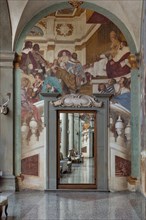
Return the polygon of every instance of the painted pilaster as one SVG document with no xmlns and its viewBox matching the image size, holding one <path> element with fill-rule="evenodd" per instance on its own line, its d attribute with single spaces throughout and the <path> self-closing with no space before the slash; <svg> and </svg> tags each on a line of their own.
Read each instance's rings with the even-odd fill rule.
<svg viewBox="0 0 146 220">
<path fill-rule="evenodd" d="M 20 175 L 21 171 L 21 97 L 20 93 L 21 89 L 21 72 L 20 68 L 15 66 L 14 78 L 15 80 L 15 97 L 14 101 L 15 109 L 14 115 L 15 131 L 14 137 L 15 137 L 14 143 L 15 159 L 14 157 L 15 161 L 14 163 L 15 165 L 15 176 Z M 16 66 L 16 63 L 15 64 Z"/>
<path fill-rule="evenodd" d="M 1 191 L 6 190 L 15 190 L 15 179 L 13 173 L 14 175 L 14 168 L 13 164 L 14 164 L 13 146 L 14 140 L 14 135 L 13 137 L 14 132 L 13 127 L 14 127 L 13 122 L 14 111 L 13 96 L 14 93 L 13 88 L 13 67 L 14 53 L 10 51 L 0 51 L 0 99 L 1 105 L 6 98 L 7 93 L 10 93 L 10 100 L 8 104 L 9 112 L 7 115 L 0 114 L 0 169 L 1 169 L 3 173 L 2 180 L 0 186 Z"/>
<path fill-rule="evenodd" d="M 132 70 L 131 81 L 131 86 L 132 84 L 131 91 L 131 137 L 132 135 L 131 142 L 131 148 L 132 146 L 131 153 L 132 169 L 132 173 L 131 175 L 136 177 L 139 178 L 140 176 L 140 113 L 139 115 L 140 109 L 140 77 L 138 73 L 138 70 Z"/>
</svg>

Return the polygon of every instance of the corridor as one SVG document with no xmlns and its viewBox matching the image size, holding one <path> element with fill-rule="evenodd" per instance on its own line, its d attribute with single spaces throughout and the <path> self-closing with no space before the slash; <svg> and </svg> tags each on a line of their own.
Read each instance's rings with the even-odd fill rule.
<svg viewBox="0 0 146 220">
<path fill-rule="evenodd" d="M 56 220 L 119 220 L 146 220 L 146 200 L 140 193 L 120 192 L 122 193 L 94 192 L 79 192 L 77 191 L 73 192 L 69 191 L 59 192 L 53 192 L 31 191 L 24 191 L 17 193 L 1 193 L 1 195 L 8 196 L 9 203 L 8 210 L 8 215 L 7 220 Z M 5 219 L 3 213 L 3 219 Z"/>
</svg>

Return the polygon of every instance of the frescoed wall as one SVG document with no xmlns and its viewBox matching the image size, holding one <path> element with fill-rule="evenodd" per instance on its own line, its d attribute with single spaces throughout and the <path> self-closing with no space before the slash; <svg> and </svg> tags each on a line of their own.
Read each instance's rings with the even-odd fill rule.
<svg viewBox="0 0 146 220">
<path fill-rule="evenodd" d="M 110 102 L 110 127 L 109 150 L 111 157 L 109 158 L 110 164 L 110 190 L 125 190 L 127 186 L 127 181 L 126 177 L 130 175 L 130 104 L 131 94 L 130 89 L 131 85 L 131 70 L 132 66 L 131 61 L 131 54 L 126 39 L 119 29 L 108 19 L 104 16 L 96 12 L 87 10 L 70 8 L 54 12 L 43 18 L 35 25 L 27 36 L 24 43 L 21 54 L 20 68 L 22 73 L 21 76 L 21 118 L 22 162 L 23 168 L 22 173 L 25 177 L 23 182 L 24 187 L 42 189 L 44 188 L 45 177 L 44 173 L 45 161 L 44 149 L 45 147 L 44 136 L 45 134 L 43 108 L 43 98 L 41 93 L 59 93 L 63 95 L 71 93 L 78 93 L 90 95 L 94 93 L 105 94 L 107 93 L 112 95 Z M 28 160 L 32 171 L 27 173 L 28 168 Z M 121 169 L 128 169 L 123 171 Z"/>
</svg>

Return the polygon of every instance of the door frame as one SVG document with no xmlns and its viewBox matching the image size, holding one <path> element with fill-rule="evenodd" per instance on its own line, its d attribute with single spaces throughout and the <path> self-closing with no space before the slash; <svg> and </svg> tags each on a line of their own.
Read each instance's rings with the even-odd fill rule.
<svg viewBox="0 0 146 220">
<path fill-rule="evenodd" d="M 58 94 L 49 94 L 45 93 L 41 95 L 43 95 L 44 99 L 44 117 L 46 129 L 46 146 L 45 153 L 46 157 L 45 176 L 46 181 L 45 186 L 45 190 L 58 190 L 57 185 L 57 143 L 57 137 L 56 139 L 57 131 L 57 110 L 65 110 L 70 111 L 72 110 L 77 111 L 79 110 L 84 111 L 86 110 L 91 111 L 93 110 L 97 112 L 97 118 L 96 116 L 97 124 L 97 138 L 98 136 L 97 143 L 98 147 L 97 152 L 97 162 L 98 160 L 97 169 L 98 177 L 96 181 L 97 183 L 97 188 L 93 191 L 109 191 L 109 159 L 108 142 L 109 120 L 109 101 L 110 95 L 106 94 L 95 94 L 92 96 L 83 95 L 79 96 L 79 94 L 71 94 L 58 98 Z M 79 99 L 89 99 L 89 103 L 92 99 L 93 103 L 88 106 L 83 104 L 78 106 L 73 105 L 76 103 L 71 104 L 67 102 L 73 101 L 77 98 L 72 99 L 75 95 Z M 99 107 L 94 105 L 98 103 L 98 102 L 102 102 L 102 106 Z"/>
<path fill-rule="evenodd" d="M 56 140 L 57 144 L 57 163 L 57 189 L 96 189 L 97 187 L 97 147 L 98 149 L 97 142 L 97 111 L 93 110 L 81 110 L 77 109 L 79 110 L 58 110 L 57 113 L 57 136 L 56 134 L 57 142 Z M 96 138 L 94 138 L 93 148 L 94 150 L 94 183 L 75 183 L 71 184 L 67 183 L 68 184 L 62 183 L 64 184 L 59 183 L 60 177 L 60 123 L 59 114 L 62 113 L 86 113 L 84 112 L 89 113 L 94 113 L 94 134 Z"/>
</svg>

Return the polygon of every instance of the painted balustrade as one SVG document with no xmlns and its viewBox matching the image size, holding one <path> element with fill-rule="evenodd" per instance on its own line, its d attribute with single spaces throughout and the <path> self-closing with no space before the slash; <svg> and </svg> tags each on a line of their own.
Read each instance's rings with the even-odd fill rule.
<svg viewBox="0 0 146 220">
<path fill-rule="evenodd" d="M 110 166 L 109 175 L 109 179 L 110 191 L 112 191 L 127 190 L 128 188 L 127 178 L 130 174 L 130 170 L 131 164 L 130 160 L 131 144 L 131 134 L 130 117 L 130 113 L 124 109 L 119 108 L 116 106 L 112 105 L 111 107 L 110 105 L 110 116 L 109 123 L 110 121 L 109 136 L 109 156 L 110 154 L 109 163 L 109 168 Z"/>
<path fill-rule="evenodd" d="M 26 121 L 23 121 L 21 127 L 21 139 L 22 145 L 26 147 L 31 146 L 38 144 L 41 145 L 42 141 L 43 143 L 44 135 L 44 101 L 39 101 L 41 102 L 34 103 L 34 106 L 36 106 L 36 109 L 38 117 L 35 117 L 34 114 L 32 116 L 26 124 Z"/>
<path fill-rule="evenodd" d="M 118 112 L 115 116 L 115 113 L 113 118 L 111 113 L 110 118 L 110 132 L 109 136 L 110 140 L 110 143 L 113 143 L 120 147 L 125 147 L 130 150 L 131 138 L 131 129 L 130 120 L 130 116 L 129 114 L 129 119 L 127 119 L 127 114 L 125 118 L 124 119 L 122 114 L 122 118 Z"/>
</svg>

